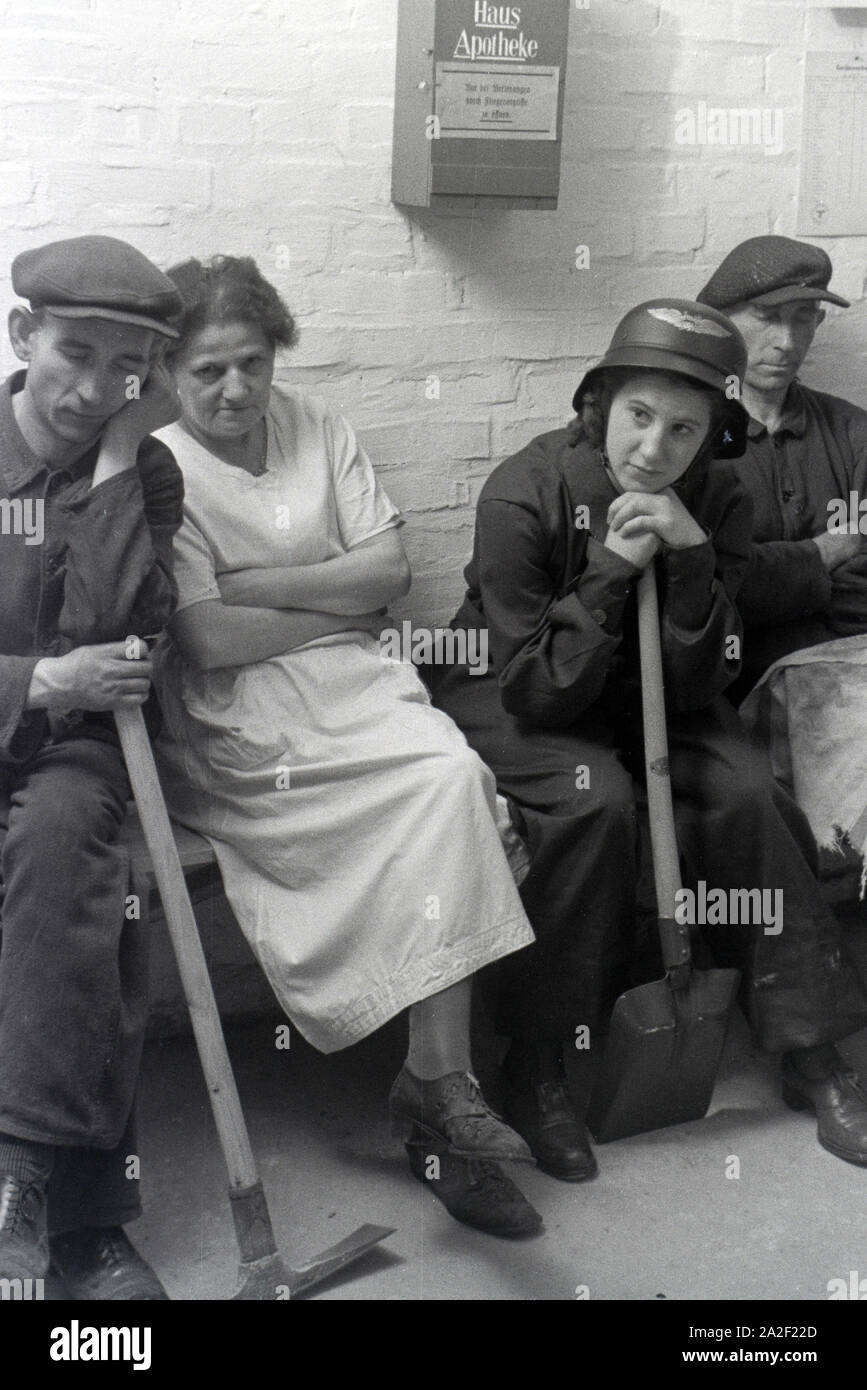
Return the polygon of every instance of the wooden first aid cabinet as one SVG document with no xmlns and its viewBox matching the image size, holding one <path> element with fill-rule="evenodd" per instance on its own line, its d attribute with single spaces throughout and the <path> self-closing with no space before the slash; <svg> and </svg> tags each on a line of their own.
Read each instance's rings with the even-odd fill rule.
<svg viewBox="0 0 867 1390">
<path fill-rule="evenodd" d="M 399 0 L 394 125 L 392 200 L 401 205 L 449 209 L 463 205 L 551 210 L 557 208 L 570 0 L 522 0 L 509 6 L 484 0 Z"/>
</svg>

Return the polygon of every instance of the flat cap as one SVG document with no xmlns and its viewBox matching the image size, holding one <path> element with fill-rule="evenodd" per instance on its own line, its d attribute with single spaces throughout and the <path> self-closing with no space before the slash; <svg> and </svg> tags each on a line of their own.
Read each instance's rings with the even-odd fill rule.
<svg viewBox="0 0 867 1390">
<path fill-rule="evenodd" d="M 11 273 L 14 292 L 29 301 L 33 309 L 44 308 L 59 316 L 76 318 L 93 317 L 145 327 L 171 338 L 180 336 L 174 322 L 179 316 L 183 304 L 175 284 L 138 250 L 124 241 L 108 236 L 88 235 L 55 242 L 20 253 L 12 263 Z"/>
<path fill-rule="evenodd" d="M 828 290 L 832 269 L 831 260 L 825 251 L 810 244 L 782 236 L 759 236 L 744 241 L 730 252 L 697 296 L 698 302 L 723 310 L 738 303 L 748 301 L 769 306 L 800 300 L 823 300 L 849 308 L 849 302 Z"/>
</svg>

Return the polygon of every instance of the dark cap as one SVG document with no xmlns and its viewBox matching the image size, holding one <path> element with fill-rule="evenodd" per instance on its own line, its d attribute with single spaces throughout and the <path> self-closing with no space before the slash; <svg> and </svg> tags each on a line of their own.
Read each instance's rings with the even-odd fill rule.
<svg viewBox="0 0 867 1390">
<path fill-rule="evenodd" d="M 697 301 L 721 310 L 746 301 L 771 306 L 793 301 L 825 300 L 843 307 L 850 307 L 849 302 L 828 290 L 832 269 L 831 260 L 825 251 L 810 244 L 782 236 L 759 236 L 744 241 L 730 252 L 698 295 Z"/>
<path fill-rule="evenodd" d="M 89 235 L 54 242 L 19 254 L 13 261 L 11 271 L 13 288 L 17 294 L 29 301 L 33 309 L 44 308 L 61 317 L 97 318 L 149 328 L 172 339 L 180 335 L 173 322 L 180 316 L 182 305 L 180 294 L 171 280 L 134 247 L 116 238 L 98 235 Z"/>
</svg>

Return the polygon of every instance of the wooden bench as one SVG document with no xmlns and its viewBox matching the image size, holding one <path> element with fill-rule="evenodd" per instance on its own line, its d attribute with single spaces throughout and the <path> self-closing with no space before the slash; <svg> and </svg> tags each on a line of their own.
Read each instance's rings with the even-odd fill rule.
<svg viewBox="0 0 867 1390">
<path fill-rule="evenodd" d="M 193 906 L 220 1013 L 224 1020 L 251 1021 L 280 1012 L 269 984 L 226 899 L 216 857 L 207 839 L 172 821 L 172 829 L 189 895 Z M 139 897 L 141 920 L 154 922 L 151 956 L 151 1002 L 147 1034 L 155 1038 L 188 1033 L 191 1024 L 156 886 L 154 869 L 134 803 L 130 803 L 122 839 L 128 850 L 131 869 L 131 891 Z"/>
<path fill-rule="evenodd" d="M 146 843 L 135 804 L 130 802 L 122 839 L 129 851 L 133 892 L 149 893 L 156 887 L 152 861 Z M 172 828 L 183 870 L 188 883 L 203 870 L 210 871 L 211 876 L 220 877 L 215 855 L 210 843 L 197 833 L 172 821 Z"/>
<path fill-rule="evenodd" d="M 172 829 L 190 898 L 193 905 L 221 1014 L 225 1019 L 249 1020 L 270 1015 L 278 1010 L 270 987 L 225 898 L 220 871 L 211 844 L 199 834 L 172 821 Z M 156 934 L 152 954 L 152 1000 L 148 1031 L 151 1036 L 165 1036 L 189 1031 L 189 1020 L 164 922 Z M 142 921 L 162 917 L 154 871 L 134 802 L 130 804 L 122 839 L 129 852 L 133 893 L 139 896 Z M 860 862 L 855 854 L 843 855 L 821 852 L 820 877 L 824 899 L 836 908 L 864 909 L 858 902 Z"/>
<path fill-rule="evenodd" d="M 222 892 L 222 881 L 214 852 L 210 844 L 202 835 L 172 821 L 172 828 L 182 867 L 193 901 L 199 901 L 204 894 Z M 844 855 L 821 849 L 820 854 L 820 879 L 826 900 L 833 903 L 857 900 L 860 877 L 860 860 L 853 850 Z M 146 909 L 156 885 L 152 863 L 134 803 L 130 803 L 122 838 L 129 851 L 133 889 L 141 898 Z"/>
</svg>

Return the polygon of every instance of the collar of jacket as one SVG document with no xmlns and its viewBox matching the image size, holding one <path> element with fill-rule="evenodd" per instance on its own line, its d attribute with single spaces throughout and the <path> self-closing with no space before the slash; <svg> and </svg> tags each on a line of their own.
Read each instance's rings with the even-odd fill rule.
<svg viewBox="0 0 867 1390">
<path fill-rule="evenodd" d="M 804 437 L 807 427 L 807 410 L 802 386 L 796 378 L 789 387 L 779 425 L 773 434 L 778 435 L 786 433 L 798 438 Z M 764 424 L 750 417 L 748 427 L 748 436 L 751 440 L 760 438 L 769 433 Z"/>
<path fill-rule="evenodd" d="M 604 464 L 602 450 L 589 444 L 585 438 L 579 437 L 566 453 L 562 466 L 562 475 L 569 497 L 573 518 L 578 505 L 589 508 L 589 534 L 600 541 L 607 532 L 607 515 L 610 505 L 620 493 Z"/>
<path fill-rule="evenodd" d="M 594 502 L 605 510 L 622 492 L 606 465 L 605 449 L 592 447 L 584 436 L 579 422 L 574 422 L 567 435 L 567 441 L 572 450 L 566 470 L 567 481 L 578 500 L 591 503 L 591 516 Z M 709 467 L 714 463 L 703 446 L 685 472 L 671 486 L 690 512 L 696 495 L 706 486 Z M 581 495 L 588 487 L 593 490 L 591 498 Z M 577 486 L 571 484 L 574 477 Z"/>
<path fill-rule="evenodd" d="M 74 480 L 93 470 L 97 457 L 98 443 L 92 446 L 74 462 L 57 470 L 53 470 L 33 452 L 22 433 L 15 417 L 12 398 L 24 386 L 26 370 L 18 370 L 5 380 L 0 388 L 0 486 L 5 487 L 5 495 L 10 496 L 24 488 L 48 470 L 64 473 Z"/>
</svg>

